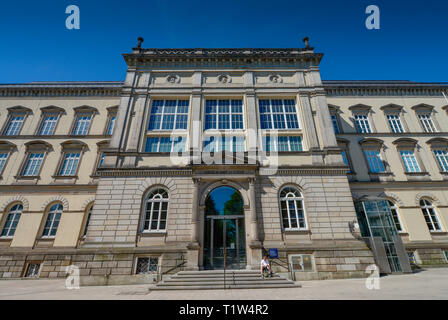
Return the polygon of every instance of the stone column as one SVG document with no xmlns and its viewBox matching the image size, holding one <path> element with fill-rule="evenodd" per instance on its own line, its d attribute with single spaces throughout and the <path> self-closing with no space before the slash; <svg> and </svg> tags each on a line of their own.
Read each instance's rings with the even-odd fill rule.
<svg viewBox="0 0 448 320">
<path fill-rule="evenodd" d="M 191 240 L 187 247 L 187 266 L 186 266 L 188 270 L 199 270 L 199 251 L 200 247 L 199 242 L 199 227 L 200 223 L 199 218 L 199 209 L 198 200 L 200 179 L 193 178 L 193 184 L 194 182 L 193 191 L 192 207 L 191 230 Z"/>
<path fill-rule="evenodd" d="M 261 259 L 262 255 L 262 245 L 259 239 L 258 221 L 257 216 L 256 206 L 255 183 L 255 178 L 249 178 L 249 190 L 250 212 L 250 236 L 249 251 L 247 255 L 247 269 L 253 269 L 257 270 L 259 266 L 258 264 Z"/>
</svg>

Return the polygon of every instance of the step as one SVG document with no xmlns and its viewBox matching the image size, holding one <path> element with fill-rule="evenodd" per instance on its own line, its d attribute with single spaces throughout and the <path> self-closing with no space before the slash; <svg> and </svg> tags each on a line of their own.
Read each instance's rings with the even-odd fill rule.
<svg viewBox="0 0 448 320">
<path fill-rule="evenodd" d="M 274 284 L 252 285 L 226 285 L 224 289 L 262 289 L 281 288 L 285 289 L 292 288 L 299 288 L 302 286 L 299 284 L 294 283 L 290 284 Z M 193 286 L 156 286 L 149 289 L 150 291 L 155 290 L 223 290 L 225 286 L 221 285 L 206 286 L 202 285 L 197 285 Z"/>
<path fill-rule="evenodd" d="M 204 281 L 224 281 L 224 277 L 200 277 L 202 278 L 194 277 L 176 277 L 172 277 L 163 281 L 170 281 L 168 282 L 177 281 L 189 281 L 193 282 Z M 228 281 L 251 281 L 262 280 L 261 276 L 257 276 L 255 277 L 238 277 L 232 278 L 226 277 L 225 280 Z M 271 280 L 284 279 L 278 276 L 273 276 L 275 277 L 268 278 L 264 280 Z"/>
<path fill-rule="evenodd" d="M 180 271 L 176 274 L 183 275 L 196 275 L 215 274 L 224 274 L 224 270 L 203 270 L 199 271 Z M 226 270 L 225 273 L 228 274 L 260 274 L 260 270 Z"/>
<path fill-rule="evenodd" d="M 166 281 L 164 282 L 156 285 L 159 286 L 167 286 L 180 285 L 184 286 L 199 285 L 223 285 L 224 281 L 176 281 L 168 282 Z M 226 281 L 225 283 L 231 285 L 237 285 L 242 284 L 240 285 L 252 284 L 256 285 L 257 284 L 261 285 L 266 284 L 290 284 L 294 283 L 284 279 L 276 280 L 267 280 L 259 279 L 261 280 L 243 281 Z"/>
</svg>

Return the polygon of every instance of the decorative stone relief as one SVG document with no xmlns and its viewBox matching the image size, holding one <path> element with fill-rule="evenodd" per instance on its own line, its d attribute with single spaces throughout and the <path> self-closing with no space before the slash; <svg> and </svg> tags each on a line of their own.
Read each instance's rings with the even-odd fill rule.
<svg viewBox="0 0 448 320">
<path fill-rule="evenodd" d="M 223 83 L 221 84 L 231 83 L 231 79 L 232 80 L 230 76 L 225 74 L 222 74 L 218 76 L 218 82 Z"/>
<path fill-rule="evenodd" d="M 177 75 L 168 75 L 166 79 L 167 83 L 176 84 L 176 83 L 180 83 L 180 77 Z"/>
<path fill-rule="evenodd" d="M 272 83 L 282 83 L 283 81 L 282 77 L 280 75 L 276 74 L 274 75 L 269 75 L 269 81 Z"/>
</svg>

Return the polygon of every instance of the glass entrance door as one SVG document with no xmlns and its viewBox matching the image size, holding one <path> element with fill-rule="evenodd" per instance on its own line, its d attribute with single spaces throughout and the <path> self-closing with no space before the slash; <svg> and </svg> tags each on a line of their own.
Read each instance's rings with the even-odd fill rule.
<svg viewBox="0 0 448 320">
<path fill-rule="evenodd" d="M 206 221 L 204 251 L 204 269 L 224 269 L 224 265 L 226 269 L 242 269 L 246 267 L 245 237 L 244 226 L 244 216 L 216 216 L 214 217 L 207 217 Z"/>
</svg>

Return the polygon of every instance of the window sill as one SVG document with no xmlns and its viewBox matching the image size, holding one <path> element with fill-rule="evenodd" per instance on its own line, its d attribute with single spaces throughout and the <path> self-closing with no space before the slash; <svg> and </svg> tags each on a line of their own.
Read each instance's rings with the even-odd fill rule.
<svg viewBox="0 0 448 320">
<path fill-rule="evenodd" d="M 430 231 L 430 234 L 439 235 L 448 235 L 448 232 L 443 230 L 439 230 L 441 231 Z"/>
<path fill-rule="evenodd" d="M 71 176 L 57 175 L 53 175 L 52 178 L 57 179 L 78 179 L 78 176 L 77 175 Z"/>
<path fill-rule="evenodd" d="M 163 236 L 167 234 L 167 232 L 165 231 L 144 231 L 139 234 L 139 236 L 144 237 L 161 236 Z"/>
<path fill-rule="evenodd" d="M 0 237 L 0 241 L 5 242 L 11 241 L 13 238 L 13 236 L 2 236 L 4 237 Z"/>
<path fill-rule="evenodd" d="M 40 176 L 24 176 L 20 175 L 18 176 L 14 176 L 15 179 L 20 180 L 39 180 L 40 178 Z"/>
<path fill-rule="evenodd" d="M 283 230 L 285 233 L 292 234 L 311 234 L 311 230 L 309 229 L 285 229 Z"/>
</svg>

